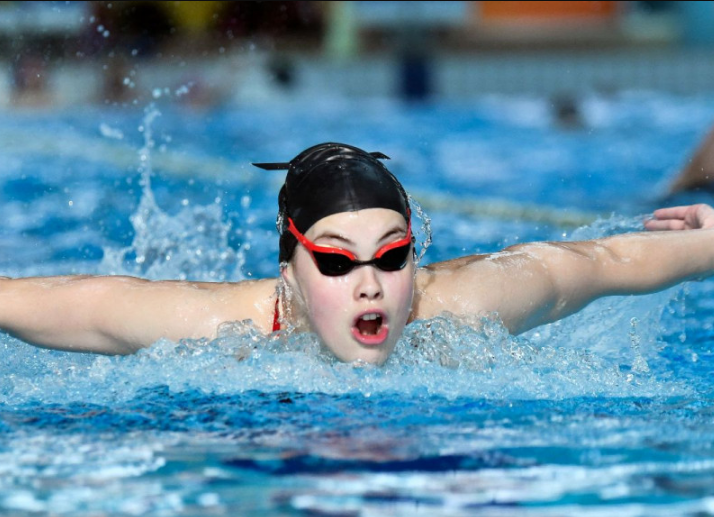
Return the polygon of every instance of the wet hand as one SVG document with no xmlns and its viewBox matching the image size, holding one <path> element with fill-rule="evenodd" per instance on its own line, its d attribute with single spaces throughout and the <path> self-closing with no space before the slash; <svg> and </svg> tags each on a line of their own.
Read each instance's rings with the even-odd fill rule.
<svg viewBox="0 0 714 517">
<path fill-rule="evenodd" d="M 652 219 L 647 220 L 644 224 L 646 229 L 651 231 L 670 230 L 684 230 L 714 228 L 714 208 L 706 204 L 696 204 L 694 205 L 682 206 L 659 209 L 654 212 Z"/>
</svg>

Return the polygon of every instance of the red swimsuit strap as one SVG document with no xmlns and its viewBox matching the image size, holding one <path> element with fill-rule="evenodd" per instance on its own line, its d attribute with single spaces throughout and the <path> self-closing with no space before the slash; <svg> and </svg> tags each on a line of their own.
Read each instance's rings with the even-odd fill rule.
<svg viewBox="0 0 714 517">
<path fill-rule="evenodd" d="M 275 308 L 274 313 L 273 326 L 272 330 L 273 332 L 278 331 L 282 328 L 281 327 L 279 319 L 279 304 L 280 296 L 276 297 Z"/>
</svg>

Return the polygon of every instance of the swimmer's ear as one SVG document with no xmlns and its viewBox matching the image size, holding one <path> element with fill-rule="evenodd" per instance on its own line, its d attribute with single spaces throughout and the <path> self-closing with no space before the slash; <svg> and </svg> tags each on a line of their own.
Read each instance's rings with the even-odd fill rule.
<svg viewBox="0 0 714 517">
<path fill-rule="evenodd" d="M 286 283 L 292 287 L 295 287 L 294 269 L 292 261 L 288 261 L 281 264 L 280 271 L 280 275 Z"/>
</svg>

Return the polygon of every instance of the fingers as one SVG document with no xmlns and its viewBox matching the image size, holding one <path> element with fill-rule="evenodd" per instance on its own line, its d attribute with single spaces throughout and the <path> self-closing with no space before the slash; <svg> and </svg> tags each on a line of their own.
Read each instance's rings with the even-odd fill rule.
<svg viewBox="0 0 714 517">
<path fill-rule="evenodd" d="M 688 228 L 683 220 L 675 219 L 663 220 L 651 219 L 646 221 L 645 221 L 644 225 L 647 230 L 652 231 L 660 231 L 683 230 Z"/>
<path fill-rule="evenodd" d="M 714 209 L 710 206 L 706 204 L 694 204 L 696 205 L 679 206 L 659 209 L 654 211 L 653 218 L 645 223 L 645 228 L 649 230 L 676 230 L 714 228 Z"/>
<path fill-rule="evenodd" d="M 655 210 L 653 214 L 656 219 L 679 219 L 683 220 L 691 209 L 691 206 L 678 206 L 676 207 L 671 207 Z"/>
<path fill-rule="evenodd" d="M 686 221 L 691 207 L 687 206 L 676 206 L 655 210 L 653 214 L 653 218 L 645 221 L 644 225 L 647 230 L 652 231 L 662 231 L 683 230 L 688 228 Z"/>
</svg>

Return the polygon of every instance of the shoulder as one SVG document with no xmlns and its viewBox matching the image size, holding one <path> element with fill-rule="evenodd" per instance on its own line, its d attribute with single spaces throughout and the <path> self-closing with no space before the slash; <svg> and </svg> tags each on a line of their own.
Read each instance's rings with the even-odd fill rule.
<svg viewBox="0 0 714 517">
<path fill-rule="evenodd" d="M 218 284 L 224 292 L 226 296 L 230 296 L 234 301 L 261 306 L 265 304 L 274 304 L 276 298 L 277 286 L 277 278 L 269 278 L 265 279 L 244 281 L 233 283 Z M 270 312 L 272 314 L 272 307 L 271 305 Z"/>
<path fill-rule="evenodd" d="M 210 293 L 211 302 L 216 316 L 222 322 L 252 320 L 256 327 L 267 334 L 271 332 L 277 292 L 277 279 L 272 277 L 267 279 L 220 283 L 204 283 L 194 284 L 200 289 L 204 289 Z"/>
<path fill-rule="evenodd" d="M 461 315 L 471 315 L 488 312 L 499 312 L 511 305 L 518 292 L 519 286 L 528 281 L 527 277 L 533 276 L 534 272 L 527 264 L 527 252 L 516 245 L 499 252 L 488 254 L 475 254 L 432 264 L 419 269 L 416 275 L 412 319 L 432 318 L 446 311 Z"/>
<path fill-rule="evenodd" d="M 258 280 L 246 280 L 238 282 L 229 282 L 210 284 L 212 283 L 205 284 L 216 290 L 232 294 L 238 297 L 260 297 L 266 294 L 274 294 L 277 284 L 277 278 L 267 278 Z"/>
<path fill-rule="evenodd" d="M 489 266 L 487 262 L 489 255 L 472 255 L 466 257 L 435 263 L 418 269 L 416 275 L 414 301 L 411 319 L 422 319 L 434 317 L 446 311 L 457 313 L 463 312 L 463 303 L 467 301 L 463 296 L 468 292 L 468 302 L 476 312 L 483 310 L 487 310 L 485 301 L 480 293 L 484 283 L 478 280 L 484 277 Z"/>
</svg>

